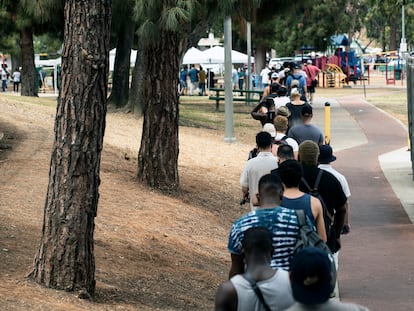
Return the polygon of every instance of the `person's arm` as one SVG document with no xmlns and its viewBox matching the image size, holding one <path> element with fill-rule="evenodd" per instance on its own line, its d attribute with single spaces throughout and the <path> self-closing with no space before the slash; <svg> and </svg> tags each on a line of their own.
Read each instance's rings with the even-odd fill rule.
<svg viewBox="0 0 414 311">
<path fill-rule="evenodd" d="M 324 143 L 324 137 L 322 131 L 320 131 L 320 135 L 318 145 L 323 145 Z"/>
<path fill-rule="evenodd" d="M 244 273 L 244 263 L 242 255 L 231 254 L 231 267 L 229 273 L 229 279 L 235 275 Z"/>
<path fill-rule="evenodd" d="M 345 222 L 346 212 L 346 201 L 345 204 L 340 207 L 341 208 L 336 209 L 335 215 L 336 229 L 336 233 L 339 237 Z"/>
<path fill-rule="evenodd" d="M 315 197 L 311 196 L 311 205 L 312 213 L 314 217 L 315 221 L 316 230 L 319 235 L 323 241 L 327 242 L 327 238 L 325 224 L 323 213 L 322 205 L 319 199 Z"/>
<path fill-rule="evenodd" d="M 348 199 L 345 205 L 346 213 L 344 223 L 344 228 L 346 225 L 346 232 L 344 229 L 342 233 L 345 234 L 349 233 L 350 229 L 349 218 L 350 206 L 349 201 Z"/>
<path fill-rule="evenodd" d="M 249 196 L 249 188 L 244 186 L 242 186 L 242 192 L 243 198 L 248 198 Z"/>
<path fill-rule="evenodd" d="M 264 101 L 266 97 L 270 94 L 270 85 L 266 87 L 263 91 L 263 93 L 261 101 Z"/>
<path fill-rule="evenodd" d="M 233 285 L 230 281 L 226 281 L 220 285 L 216 293 L 215 300 L 215 311 L 235 311 L 237 310 L 238 300 L 237 293 Z"/>
</svg>

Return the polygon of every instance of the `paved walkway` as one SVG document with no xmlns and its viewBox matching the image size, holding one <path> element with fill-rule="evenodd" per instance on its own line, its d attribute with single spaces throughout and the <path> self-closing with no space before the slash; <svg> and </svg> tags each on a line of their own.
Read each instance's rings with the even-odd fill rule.
<svg viewBox="0 0 414 311">
<path fill-rule="evenodd" d="M 343 249 L 340 255 L 339 276 L 340 300 L 360 303 L 375 311 L 388 310 L 399 311 L 414 310 L 414 227 L 407 214 L 413 215 L 414 197 L 414 184 L 412 180 L 410 154 L 407 150 L 407 132 L 400 122 L 365 102 L 360 95 L 336 101 L 331 99 L 331 144 L 338 159 L 332 164 L 346 176 L 351 188 L 351 211 L 350 215 L 351 233 L 342 239 Z M 326 100 L 319 98 L 315 104 L 315 122 L 323 128 L 323 107 Z"/>
</svg>

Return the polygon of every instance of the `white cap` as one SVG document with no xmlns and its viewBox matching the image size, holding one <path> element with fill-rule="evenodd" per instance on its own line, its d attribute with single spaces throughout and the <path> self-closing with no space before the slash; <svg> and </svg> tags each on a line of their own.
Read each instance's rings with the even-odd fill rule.
<svg viewBox="0 0 414 311">
<path fill-rule="evenodd" d="M 271 136 L 272 137 L 274 138 L 276 135 L 276 130 L 273 124 L 271 123 L 268 123 L 264 124 L 262 131 L 264 132 L 268 132 Z"/>
</svg>

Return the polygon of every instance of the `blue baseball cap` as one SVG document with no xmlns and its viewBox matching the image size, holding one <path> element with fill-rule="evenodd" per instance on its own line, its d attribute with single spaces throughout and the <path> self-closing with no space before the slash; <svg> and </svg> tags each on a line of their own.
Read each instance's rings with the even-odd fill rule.
<svg viewBox="0 0 414 311">
<path fill-rule="evenodd" d="M 329 299 L 332 291 L 332 278 L 331 274 L 332 264 L 327 253 L 320 249 L 313 247 L 308 247 L 295 254 L 291 262 L 290 268 L 292 292 L 295 300 L 306 305 L 313 305 L 323 303 Z"/>
</svg>

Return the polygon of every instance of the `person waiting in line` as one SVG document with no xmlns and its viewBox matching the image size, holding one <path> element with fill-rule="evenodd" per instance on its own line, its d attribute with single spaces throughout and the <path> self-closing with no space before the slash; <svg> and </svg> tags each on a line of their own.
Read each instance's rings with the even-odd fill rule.
<svg viewBox="0 0 414 311">
<path fill-rule="evenodd" d="M 263 101 L 262 101 L 254 107 L 251 113 L 252 118 L 260 121 L 262 126 L 263 126 L 267 123 L 273 123 L 273 121 L 276 115 L 276 110 L 273 98 L 269 97 L 268 97 Z"/>
<path fill-rule="evenodd" d="M 280 205 L 283 194 L 283 186 L 277 177 L 271 174 L 266 174 L 260 178 L 258 185 L 258 192 L 257 196 L 260 207 L 242 216 L 232 224 L 229 236 L 228 245 L 228 250 L 231 256 L 231 267 L 229 273 L 229 278 L 237 274 L 241 274 L 245 272 L 245 268 L 242 251 L 242 242 L 244 238 L 244 234 L 250 227 L 265 227 L 273 233 L 273 243 L 274 251 L 272 256 L 271 265 L 273 269 L 281 269 L 288 270 L 290 261 L 292 257 L 299 233 L 299 225 L 297 216 L 294 210 L 285 208 Z"/>
<path fill-rule="evenodd" d="M 287 116 L 277 115 L 274 120 L 274 124 L 276 131 L 275 141 L 279 141 L 282 142 L 284 141 L 293 148 L 295 160 L 296 159 L 298 158 L 298 152 L 299 146 L 295 139 L 292 138 L 287 136 L 288 124 L 288 120 Z M 278 109 L 285 108 L 287 107 L 282 107 Z"/>
<path fill-rule="evenodd" d="M 267 132 L 261 131 L 256 136 L 256 144 L 258 151 L 257 156 L 247 161 L 244 167 L 240 177 L 240 182 L 242 193 L 243 198 L 249 198 L 251 199 L 250 195 L 257 193 L 258 182 L 261 177 L 266 174 L 269 174 L 271 170 L 278 167 L 277 160 L 275 156 L 271 153 L 272 145 L 272 139 L 271 135 Z M 250 206 L 251 210 L 255 210 L 255 208 L 250 200 Z"/>
<path fill-rule="evenodd" d="M 341 185 L 344 193 L 347 198 L 346 207 L 345 205 L 346 211 L 346 215 L 344 225 L 342 230 L 342 234 L 347 234 L 350 232 L 349 217 L 350 208 L 349 199 L 351 195 L 350 189 L 347 181 L 346 177 L 335 169 L 335 168 L 330 164 L 336 160 L 336 156 L 333 153 L 332 147 L 329 145 L 320 145 L 319 148 L 320 152 L 318 160 L 319 162 L 318 168 L 325 170 L 329 172 L 337 178 Z"/>
<path fill-rule="evenodd" d="M 312 124 L 313 112 L 312 106 L 307 105 L 302 108 L 301 112 L 302 124 L 298 124 L 290 128 L 287 135 L 295 140 L 299 144 L 306 140 L 314 141 L 317 145 L 322 145 L 324 141 L 324 136 L 320 128 L 316 125 Z"/>
<path fill-rule="evenodd" d="M 312 104 L 314 99 L 315 88 L 317 87 L 318 83 L 318 78 L 317 80 L 318 75 L 321 70 L 316 66 L 312 65 L 312 60 L 308 60 L 304 67 L 304 70 L 306 74 L 307 91 L 307 95 L 309 103 Z"/>
<path fill-rule="evenodd" d="M 289 96 L 288 95 L 288 91 L 286 87 L 282 85 L 280 85 L 277 91 L 277 96 L 273 98 L 275 99 L 274 100 L 276 108 L 277 109 L 281 107 L 285 107 L 287 103 L 291 102 L 291 100 Z"/>
<path fill-rule="evenodd" d="M 262 294 L 265 303 L 273 310 L 282 310 L 292 305 L 294 301 L 290 284 L 288 271 L 278 269 L 272 269 L 270 265 L 273 252 L 272 239 L 272 233 L 264 227 L 253 227 L 245 231 L 242 243 L 242 251 L 244 260 L 246 264 L 246 270 L 244 274 L 239 274 L 234 276 L 229 280 L 221 284 L 216 292 L 215 303 L 215 311 L 241 311 L 262 310 L 261 302 L 254 290 L 250 280 L 256 283 Z"/>
<path fill-rule="evenodd" d="M 297 210 L 298 209 L 302 209 L 309 218 L 315 227 L 317 232 L 323 241 L 327 241 L 326 231 L 325 228 L 323 211 L 321 203 L 319 199 L 301 191 L 300 192 L 299 185 L 303 176 L 303 170 L 301 164 L 295 160 L 286 160 L 279 165 L 278 172 L 284 187 L 284 193 L 281 205 L 285 207 Z"/>
<path fill-rule="evenodd" d="M 289 121 L 289 128 L 290 128 L 296 125 L 304 123 L 303 122 L 301 116 L 301 112 L 303 107 L 310 105 L 305 101 L 301 100 L 301 96 L 299 91 L 297 88 L 293 88 L 291 92 L 290 97 L 291 98 L 290 102 L 286 104 L 286 106 L 289 110 L 291 114 L 290 115 L 288 119 Z"/>
<path fill-rule="evenodd" d="M 323 171 L 321 175 L 318 190 L 319 194 L 322 198 L 324 203 L 331 218 L 333 218 L 333 225 L 329 233 L 327 244 L 331 250 L 335 260 L 335 264 L 338 270 L 339 264 L 338 260 L 341 247 L 341 236 L 346 214 L 346 207 L 345 207 L 347 199 L 340 183 L 335 176 L 328 172 L 318 168 L 319 146 L 313 141 L 308 140 L 303 142 L 299 146 L 299 160 L 302 165 L 304 174 L 304 178 L 311 189 L 314 189 L 316 181 L 320 172 Z M 311 192 L 302 180 L 298 189 L 306 193 Z"/>
<path fill-rule="evenodd" d="M 270 75 L 270 84 L 265 87 L 263 91 L 262 100 L 263 101 L 267 97 L 270 95 L 272 96 L 270 97 L 275 97 L 277 96 L 277 92 L 280 86 L 278 73 L 276 72 L 272 72 Z"/>
<path fill-rule="evenodd" d="M 298 252 L 293 258 L 290 267 L 290 279 L 292 290 L 296 303 L 284 311 L 329 311 L 333 310 L 338 311 L 369 311 L 369 309 L 363 306 L 355 304 L 341 302 L 337 299 L 330 299 L 331 294 L 334 284 L 331 272 L 331 262 L 326 252 L 316 247 L 308 247 Z"/>
</svg>

